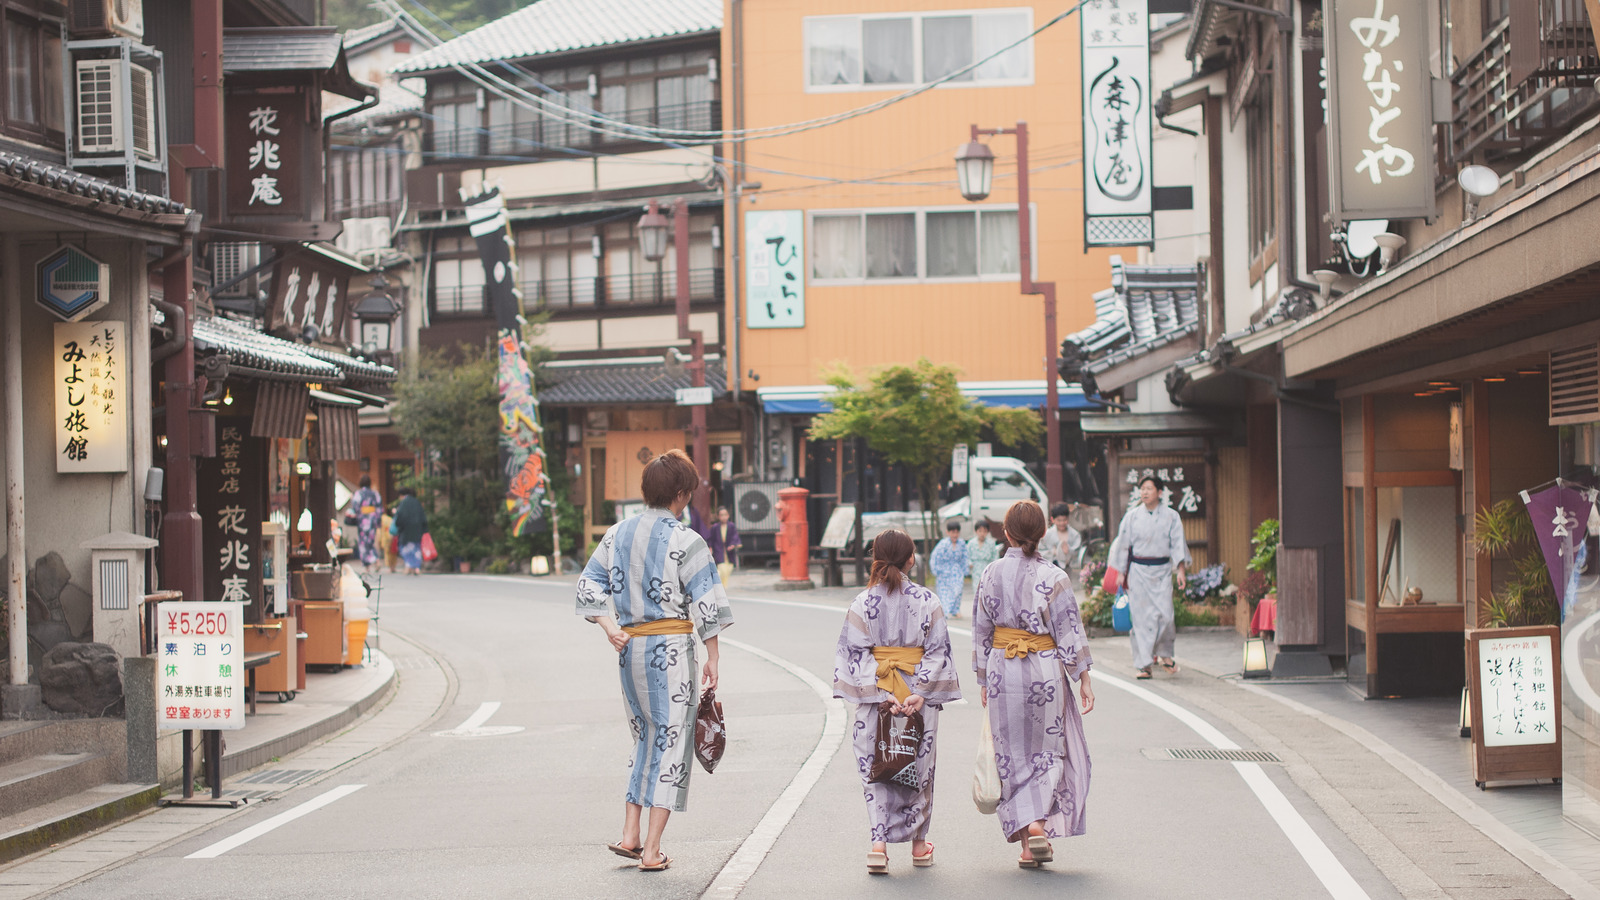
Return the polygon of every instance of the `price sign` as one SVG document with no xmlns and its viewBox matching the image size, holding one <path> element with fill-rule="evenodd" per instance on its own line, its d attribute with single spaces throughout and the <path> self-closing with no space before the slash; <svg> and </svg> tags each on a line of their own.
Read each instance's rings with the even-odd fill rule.
<svg viewBox="0 0 1600 900">
<path fill-rule="evenodd" d="M 237 730 L 245 728 L 245 690 L 242 606 L 237 603 L 176 601 L 158 604 L 156 633 L 158 726 L 170 730 Z"/>
</svg>

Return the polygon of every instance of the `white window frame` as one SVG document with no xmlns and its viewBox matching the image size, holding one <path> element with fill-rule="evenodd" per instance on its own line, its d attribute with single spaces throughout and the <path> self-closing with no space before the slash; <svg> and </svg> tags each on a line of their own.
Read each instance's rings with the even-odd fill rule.
<svg viewBox="0 0 1600 900">
<path fill-rule="evenodd" d="M 1035 28 L 1033 7 L 1001 7 L 825 16 L 806 16 L 802 23 L 802 80 L 805 93 L 837 93 L 907 89 L 924 84 L 919 80 L 904 83 L 856 83 L 840 85 L 812 85 L 810 70 L 810 47 L 806 38 L 812 21 L 850 19 L 859 22 L 871 19 L 911 19 L 913 39 L 912 72 L 918 80 L 924 70 L 923 49 L 923 19 L 1004 14 L 1021 14 L 1027 17 L 1026 31 L 1031 34 Z M 1025 45 L 1028 51 L 1027 72 L 1024 77 L 1013 79 L 974 79 L 970 81 L 948 81 L 939 85 L 938 89 L 966 89 L 1002 86 L 1031 86 L 1035 79 L 1035 48 L 1031 39 Z M 865 69 L 864 47 L 862 65 Z"/>
<path fill-rule="evenodd" d="M 880 277 L 823 278 L 815 276 L 812 258 L 808 256 L 805 262 L 808 284 L 822 287 L 835 286 L 976 283 L 1003 283 L 1020 281 L 1019 274 L 986 274 L 928 277 L 926 217 L 929 213 L 964 212 L 1016 212 L 1017 204 L 985 204 L 969 203 L 960 205 L 818 209 L 808 210 L 806 216 L 806 238 L 808 247 L 815 248 L 814 222 L 817 217 L 884 214 L 914 214 L 917 276 L 901 277 Z M 1037 204 L 1030 204 L 1030 279 L 1037 279 Z M 863 267 L 864 271 L 866 230 L 864 220 L 861 231 Z M 981 226 L 977 232 L 980 271 L 981 269 Z"/>
</svg>

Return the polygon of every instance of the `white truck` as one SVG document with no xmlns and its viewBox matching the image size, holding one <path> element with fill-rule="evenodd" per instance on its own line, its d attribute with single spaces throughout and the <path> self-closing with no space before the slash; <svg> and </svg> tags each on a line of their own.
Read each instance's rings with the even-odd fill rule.
<svg viewBox="0 0 1600 900">
<path fill-rule="evenodd" d="M 895 512 L 867 513 L 863 515 L 863 533 L 868 546 L 878 533 L 890 528 L 903 529 L 915 539 L 930 538 L 935 540 L 944 537 L 944 524 L 952 519 L 961 522 L 963 538 L 973 537 L 973 522 L 983 519 L 996 523 L 1003 521 L 1006 511 L 1018 500 L 1032 500 L 1045 504 L 1046 491 L 1021 460 L 1009 457 L 972 457 L 968 458 L 968 495 L 941 506 L 929 534 L 927 518 L 923 512 Z"/>
</svg>

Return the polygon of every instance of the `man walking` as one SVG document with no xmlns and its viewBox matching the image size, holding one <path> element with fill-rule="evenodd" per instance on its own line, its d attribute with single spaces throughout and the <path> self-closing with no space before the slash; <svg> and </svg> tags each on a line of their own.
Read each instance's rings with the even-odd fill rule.
<svg viewBox="0 0 1600 900">
<path fill-rule="evenodd" d="M 1165 483 L 1156 476 L 1144 476 L 1139 485 L 1140 504 L 1130 508 L 1122 519 L 1110 565 L 1121 574 L 1120 579 L 1127 587 L 1133 626 L 1131 636 L 1134 665 L 1139 679 L 1150 679 L 1153 664 L 1158 661 L 1170 674 L 1179 671 L 1174 658 L 1175 622 L 1173 602 L 1174 572 L 1178 590 L 1186 586 L 1186 568 L 1192 562 L 1178 512 L 1160 502 Z"/>
</svg>

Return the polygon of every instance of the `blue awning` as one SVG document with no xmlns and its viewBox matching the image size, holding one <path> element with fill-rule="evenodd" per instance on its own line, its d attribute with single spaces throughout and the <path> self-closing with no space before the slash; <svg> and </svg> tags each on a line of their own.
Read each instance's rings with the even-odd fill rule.
<svg viewBox="0 0 1600 900">
<path fill-rule="evenodd" d="M 1046 383 L 1042 380 L 1032 381 L 991 381 L 958 383 L 963 394 L 985 405 L 1020 408 L 1043 408 L 1046 396 Z M 830 411 L 832 407 L 824 398 L 835 389 L 827 385 L 758 388 L 757 393 L 766 414 L 816 415 Z M 1064 410 L 1100 409 L 1087 401 L 1078 385 L 1057 381 L 1058 408 Z"/>
</svg>

